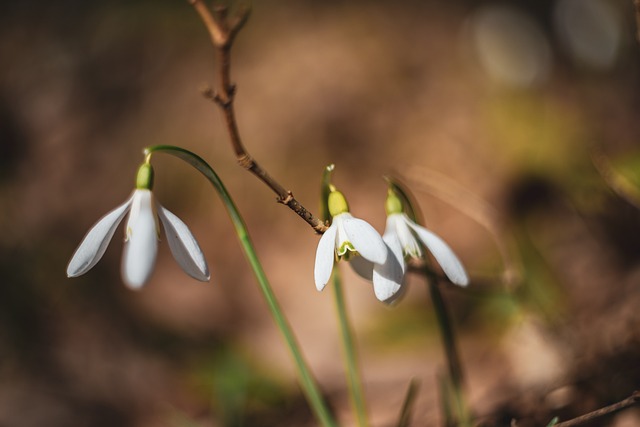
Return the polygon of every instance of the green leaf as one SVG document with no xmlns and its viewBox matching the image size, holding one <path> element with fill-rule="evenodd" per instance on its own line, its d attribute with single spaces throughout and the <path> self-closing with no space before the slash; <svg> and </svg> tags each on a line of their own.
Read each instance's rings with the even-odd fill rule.
<svg viewBox="0 0 640 427">
<path fill-rule="evenodd" d="M 405 397 L 397 426 L 400 427 L 409 427 L 410 418 L 414 403 L 418 393 L 419 385 L 419 381 L 413 378 L 409 384 Z"/>
<path fill-rule="evenodd" d="M 559 420 L 559 418 L 558 417 L 554 417 L 547 426 L 548 427 L 552 427 L 558 424 Z"/>
<path fill-rule="evenodd" d="M 445 427 L 451 427 L 456 425 L 455 419 L 453 413 L 453 395 L 452 390 L 453 388 L 448 377 L 444 375 L 440 374 L 438 377 L 440 391 L 441 407 Z"/>
</svg>

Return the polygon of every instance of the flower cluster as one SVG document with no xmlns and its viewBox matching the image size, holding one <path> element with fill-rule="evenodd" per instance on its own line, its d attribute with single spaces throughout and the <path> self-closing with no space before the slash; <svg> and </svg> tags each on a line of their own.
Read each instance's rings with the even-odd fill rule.
<svg viewBox="0 0 640 427">
<path fill-rule="evenodd" d="M 319 291 L 323 290 L 331 277 L 336 260 L 348 260 L 355 272 L 373 283 L 375 296 L 381 301 L 390 303 L 400 295 L 406 270 L 406 258 L 422 258 L 428 249 L 451 282 L 460 286 L 468 285 L 468 277 L 462 264 L 448 245 L 438 236 L 415 222 L 405 213 L 402 201 L 390 186 L 386 202 L 387 219 L 385 232 L 382 236 L 367 222 L 351 215 L 346 198 L 330 184 L 327 205 L 332 222 L 320 239 L 316 252 L 314 275 L 316 287 Z M 188 228 L 179 218 L 155 201 L 152 191 L 153 181 L 153 170 L 147 159 L 139 168 L 136 180 L 136 188 L 128 200 L 101 218 L 88 232 L 70 260 L 67 269 L 67 277 L 77 277 L 89 271 L 101 259 L 119 224 L 129 214 L 125 229 L 125 244 L 122 262 L 122 277 L 125 284 L 133 289 L 139 289 L 149 280 L 156 262 L 161 223 L 165 231 L 170 249 L 177 262 L 188 275 L 200 281 L 208 281 L 210 276 L 205 258 L 197 242 Z"/>
<path fill-rule="evenodd" d="M 381 237 L 370 224 L 351 215 L 345 197 L 332 186 L 328 201 L 329 212 L 333 219 L 331 226 L 322 236 L 317 248 L 314 275 L 317 289 L 322 290 L 330 279 L 335 260 L 348 260 L 355 272 L 373 283 L 374 293 L 379 300 L 389 304 L 397 298 L 402 287 L 406 266 L 405 258 L 420 258 L 424 256 L 423 247 L 429 250 L 449 280 L 458 286 L 466 286 L 469 280 L 465 270 L 458 258 L 448 245 L 437 235 L 412 221 L 404 211 L 403 203 L 390 187 L 386 203 L 387 219 L 385 232 Z"/>
<path fill-rule="evenodd" d="M 153 168 L 146 161 L 138 170 L 135 189 L 131 197 L 124 203 L 101 218 L 88 232 L 70 260 L 67 269 L 67 277 L 77 277 L 89 271 L 102 257 L 118 226 L 128 212 L 129 214 L 125 229 L 125 244 L 122 262 L 122 277 L 125 284 L 133 289 L 139 289 L 148 281 L 154 268 L 157 254 L 160 231 L 159 222 L 161 222 L 165 231 L 171 252 L 178 263 L 187 274 L 200 281 L 208 281 L 210 276 L 205 258 L 197 242 L 188 228 L 179 218 L 156 202 L 151 191 L 153 184 Z"/>
</svg>

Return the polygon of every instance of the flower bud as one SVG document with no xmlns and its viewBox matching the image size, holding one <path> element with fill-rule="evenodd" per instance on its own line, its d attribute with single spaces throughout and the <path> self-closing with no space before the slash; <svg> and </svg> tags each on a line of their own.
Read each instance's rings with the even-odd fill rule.
<svg viewBox="0 0 640 427">
<path fill-rule="evenodd" d="M 403 205 L 400 199 L 391 188 L 388 191 L 388 195 L 385 203 L 385 207 L 387 215 L 403 213 Z"/>
<path fill-rule="evenodd" d="M 345 197 L 342 193 L 334 189 L 330 193 L 328 197 L 328 207 L 330 215 L 333 217 L 343 213 L 349 212 L 349 207 Z"/>
<path fill-rule="evenodd" d="M 144 189 L 151 190 L 153 186 L 154 174 L 153 167 L 148 163 L 143 163 L 139 168 L 137 173 L 136 180 L 136 189 Z"/>
</svg>

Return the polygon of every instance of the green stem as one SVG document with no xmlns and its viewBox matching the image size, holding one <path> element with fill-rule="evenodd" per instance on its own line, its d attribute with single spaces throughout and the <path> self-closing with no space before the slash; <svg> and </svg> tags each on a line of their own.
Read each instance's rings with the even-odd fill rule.
<svg viewBox="0 0 640 427">
<path fill-rule="evenodd" d="M 316 416 L 322 425 L 326 427 L 337 427 L 337 424 L 329 410 L 320 392 L 316 382 L 303 356 L 293 332 L 280 308 L 276 298 L 258 258 L 243 220 L 238 210 L 222 182 L 212 168 L 201 158 L 192 152 L 178 147 L 165 145 L 159 145 L 146 148 L 144 153 L 148 156 L 155 152 L 161 152 L 180 158 L 201 172 L 211 183 L 218 193 L 226 207 L 239 239 L 242 247 L 258 281 L 261 290 L 277 326 L 282 334 L 294 360 L 296 365 L 300 382 L 309 403 Z"/>
<path fill-rule="evenodd" d="M 463 386 L 464 379 L 462 368 L 455 341 L 455 334 L 449 312 L 437 282 L 432 276 L 431 272 L 426 269 L 425 273 L 439 328 L 440 329 L 448 367 L 449 378 L 457 417 L 458 425 L 462 427 L 466 427 L 471 426 L 471 420 L 467 405 L 464 397 Z"/>
<path fill-rule="evenodd" d="M 350 324 L 347 312 L 343 289 L 339 270 L 336 264 L 334 267 L 333 278 L 335 302 L 340 326 L 343 350 L 350 394 L 352 403 L 358 422 L 358 426 L 363 427 L 368 427 L 367 413 L 364 396 L 357 359 L 357 353 L 355 347 L 353 331 Z"/>
</svg>

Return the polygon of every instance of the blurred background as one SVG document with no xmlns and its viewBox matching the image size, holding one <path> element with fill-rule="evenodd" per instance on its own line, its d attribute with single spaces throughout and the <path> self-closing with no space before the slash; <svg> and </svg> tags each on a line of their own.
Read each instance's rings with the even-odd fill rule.
<svg viewBox="0 0 640 427">
<path fill-rule="evenodd" d="M 320 176 L 326 164 L 335 163 L 334 181 L 350 201 L 352 213 L 384 231 L 385 174 L 396 174 L 413 190 L 428 226 L 450 244 L 473 277 L 468 291 L 443 287 L 457 328 L 470 403 L 482 426 L 507 426 L 514 417 L 520 427 L 544 425 L 556 414 L 565 420 L 624 398 L 640 387 L 640 119 L 640 53 L 632 0 L 299 1 L 254 2 L 252 16 L 234 45 L 232 70 L 240 131 L 249 152 L 308 208 L 318 213 Z M 81 278 L 66 279 L 66 262 L 92 223 L 129 197 L 143 146 L 172 143 L 199 153 L 218 171 L 245 216 L 265 269 L 330 403 L 344 425 L 352 425 L 330 288 L 318 294 L 313 283 L 313 262 L 318 236 L 259 182 L 236 164 L 219 111 L 199 91 L 214 80 L 213 50 L 204 27 L 187 1 L 25 1 L 0 4 L 0 419 L 1 426 L 310 426 L 316 424 L 298 387 L 289 356 L 261 298 L 223 208 L 211 187 L 192 169 L 173 158 L 154 157 L 157 199 L 188 224 L 205 252 L 213 276 L 208 285 L 186 277 L 161 241 L 158 265 L 149 284 L 137 293 L 120 282 L 121 229 L 98 265 Z M 346 263 L 341 267 L 358 342 L 371 419 L 374 426 L 393 426 L 411 378 L 422 383 L 411 425 L 438 425 L 441 420 L 437 381 L 445 364 L 424 279 L 409 274 L 404 298 L 390 308 L 376 301 L 370 284 L 353 275 Z M 630 409 L 591 425 L 640 426 L 640 410 Z"/>
</svg>

